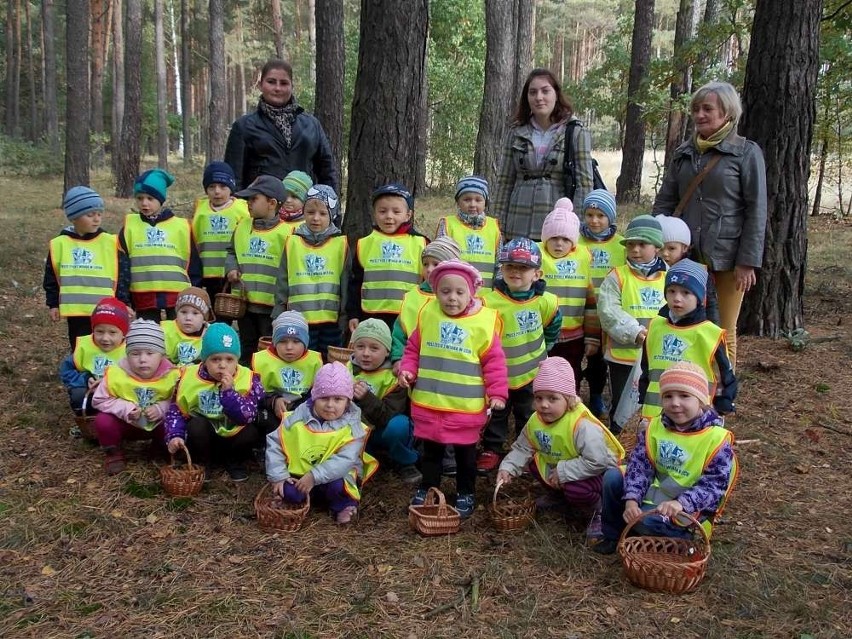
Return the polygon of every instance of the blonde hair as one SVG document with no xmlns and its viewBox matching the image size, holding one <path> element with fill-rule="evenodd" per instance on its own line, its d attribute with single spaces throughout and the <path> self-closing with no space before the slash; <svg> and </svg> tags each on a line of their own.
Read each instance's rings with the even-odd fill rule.
<svg viewBox="0 0 852 639">
<path fill-rule="evenodd" d="M 717 81 L 712 81 L 702 86 L 693 94 L 690 105 L 690 111 L 694 110 L 696 105 L 707 99 L 711 93 L 717 96 L 720 108 L 723 114 L 736 125 L 742 115 L 742 105 L 740 97 L 736 90 L 730 83 Z"/>
</svg>

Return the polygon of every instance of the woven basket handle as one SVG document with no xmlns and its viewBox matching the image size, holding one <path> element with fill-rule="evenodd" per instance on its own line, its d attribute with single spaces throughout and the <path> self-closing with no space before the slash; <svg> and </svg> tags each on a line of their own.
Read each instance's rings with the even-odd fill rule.
<svg viewBox="0 0 852 639">
<path fill-rule="evenodd" d="M 494 491 L 493 494 L 492 502 L 496 507 L 498 493 L 503 486 L 504 486 L 504 482 L 502 480 L 498 480 L 495 485 Z"/>
<path fill-rule="evenodd" d="M 189 450 L 184 444 L 180 444 L 178 448 L 179 450 L 183 450 L 186 456 L 188 469 L 191 471 L 193 470 L 193 466 Z M 176 461 L 176 457 L 173 453 L 171 456 L 171 465 L 175 467 Z"/>
<path fill-rule="evenodd" d="M 428 489 L 424 504 L 429 505 L 435 505 L 437 502 L 438 510 L 438 516 L 445 516 L 447 511 L 445 495 L 438 488 L 432 487 Z"/>
<path fill-rule="evenodd" d="M 705 548 L 709 548 L 709 536 L 699 520 L 686 511 L 683 511 L 676 516 L 679 517 L 683 516 L 690 521 L 690 527 L 696 527 L 700 532 Z M 635 525 L 646 517 L 653 514 L 661 514 L 658 508 L 651 509 L 653 510 L 643 512 L 626 525 L 621 534 L 619 541 L 620 546 L 625 539 L 628 533 Z"/>
</svg>

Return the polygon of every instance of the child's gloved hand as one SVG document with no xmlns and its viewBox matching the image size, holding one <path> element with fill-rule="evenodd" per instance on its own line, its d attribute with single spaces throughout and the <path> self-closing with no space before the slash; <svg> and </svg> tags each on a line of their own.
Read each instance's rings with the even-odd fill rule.
<svg viewBox="0 0 852 639">
<path fill-rule="evenodd" d="M 179 449 L 185 446 L 185 442 L 183 438 L 178 437 L 174 437 L 168 442 L 167 446 L 169 453 L 173 455 L 177 453 Z"/>
</svg>

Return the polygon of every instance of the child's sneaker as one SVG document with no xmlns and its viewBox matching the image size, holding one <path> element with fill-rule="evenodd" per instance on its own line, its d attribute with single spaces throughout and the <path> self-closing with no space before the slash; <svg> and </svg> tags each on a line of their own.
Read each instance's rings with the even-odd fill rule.
<svg viewBox="0 0 852 639">
<path fill-rule="evenodd" d="M 458 511 L 461 518 L 466 519 L 473 515 L 475 508 L 475 498 L 473 494 L 459 494 L 456 499 L 455 506 Z"/>
<path fill-rule="evenodd" d="M 598 545 L 603 539 L 601 511 L 598 507 L 594 512 L 590 521 L 586 529 L 586 544 L 590 547 Z"/>
<path fill-rule="evenodd" d="M 241 463 L 233 463 L 226 466 L 226 471 L 231 481 L 237 483 L 246 481 L 248 478 L 248 474 L 245 466 Z"/>
<path fill-rule="evenodd" d="M 477 458 L 476 464 L 478 473 L 487 473 L 497 469 L 499 467 L 502 457 L 497 452 L 489 450 L 484 450 Z"/>
<path fill-rule="evenodd" d="M 402 482 L 411 484 L 418 483 L 422 480 L 422 475 L 420 471 L 413 465 L 405 465 L 399 468 L 397 472 Z"/>
<path fill-rule="evenodd" d="M 120 474 L 126 470 L 126 461 L 123 451 L 114 449 L 106 452 L 106 456 L 104 462 L 104 467 L 107 474 L 112 475 Z"/>
<path fill-rule="evenodd" d="M 349 524 L 356 520 L 358 511 L 356 506 L 348 506 L 336 514 L 336 523 L 342 525 Z"/>
<path fill-rule="evenodd" d="M 427 489 L 423 488 L 418 488 L 410 502 L 410 505 L 415 506 L 420 506 L 424 504 L 426 499 L 427 493 Z"/>
<path fill-rule="evenodd" d="M 617 540 L 602 538 L 599 542 L 592 546 L 591 545 L 591 550 L 597 554 L 608 555 L 614 554 L 616 552 L 618 544 Z"/>
</svg>

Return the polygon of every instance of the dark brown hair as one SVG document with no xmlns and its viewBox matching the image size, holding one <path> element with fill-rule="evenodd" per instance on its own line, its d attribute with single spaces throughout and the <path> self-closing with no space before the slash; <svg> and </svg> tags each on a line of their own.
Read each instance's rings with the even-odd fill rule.
<svg viewBox="0 0 852 639">
<path fill-rule="evenodd" d="M 556 103 L 550 117 L 552 123 L 560 122 L 569 118 L 573 115 L 573 106 L 569 99 L 563 94 L 561 85 L 553 73 L 548 68 L 535 68 L 528 75 L 522 90 L 514 117 L 513 124 L 519 126 L 527 123 L 532 115 L 527 94 L 532 80 L 539 77 L 545 77 L 556 93 Z"/>
<path fill-rule="evenodd" d="M 261 69 L 260 78 L 261 83 L 268 73 L 274 70 L 282 70 L 286 72 L 290 80 L 293 81 L 293 73 L 292 66 L 288 61 L 273 58 L 268 60 Z"/>
</svg>

